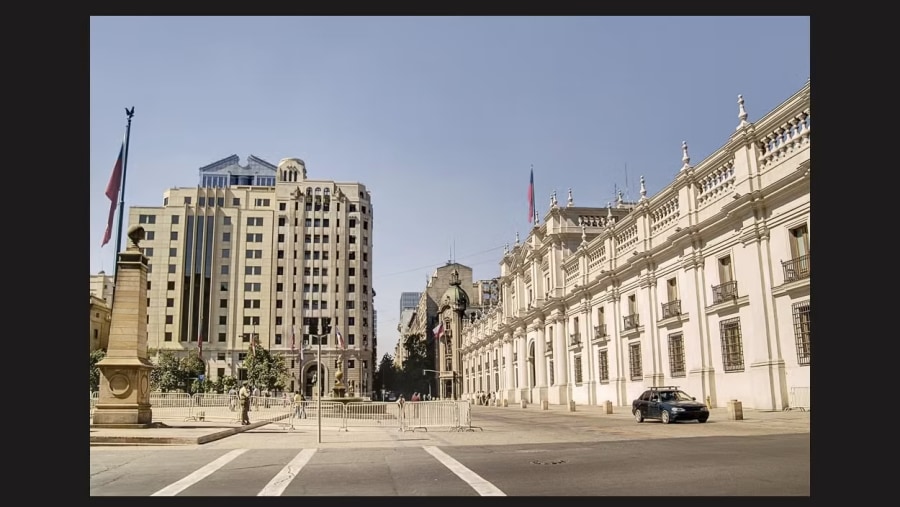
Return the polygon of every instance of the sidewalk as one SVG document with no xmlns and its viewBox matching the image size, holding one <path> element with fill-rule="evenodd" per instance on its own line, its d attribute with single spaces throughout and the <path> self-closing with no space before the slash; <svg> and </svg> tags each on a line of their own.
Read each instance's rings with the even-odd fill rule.
<svg viewBox="0 0 900 507">
<path fill-rule="evenodd" d="M 440 445 L 489 445 L 540 442 L 548 443 L 587 440 L 617 440 L 711 436 L 745 436 L 781 433 L 808 433 L 810 429 L 810 412 L 794 411 L 769 411 L 743 410 L 743 420 L 729 420 L 726 408 L 711 408 L 709 422 L 704 424 L 690 423 L 662 425 L 654 420 L 639 424 L 634 421 L 627 407 L 614 407 L 614 414 L 605 414 L 601 406 L 577 406 L 574 413 L 564 406 L 554 405 L 543 411 L 539 405 L 529 405 L 524 409 L 516 405 L 507 407 L 472 406 L 472 425 L 475 430 L 462 432 L 439 429 L 400 432 L 398 428 L 351 427 L 346 431 L 329 428 L 322 428 L 323 443 L 318 442 L 318 427 L 309 425 L 297 426 L 292 430 L 284 423 L 263 421 L 244 426 L 232 423 L 164 420 L 160 427 L 144 429 L 90 428 L 90 445 L 199 445 L 219 441 L 238 434 L 252 435 L 254 444 L 263 447 L 276 447 L 284 445 L 284 435 L 293 435 L 292 443 L 312 447 Z M 537 427 L 542 416 L 571 418 L 571 432 Z M 503 422 L 492 418 L 492 414 L 503 415 Z"/>
</svg>

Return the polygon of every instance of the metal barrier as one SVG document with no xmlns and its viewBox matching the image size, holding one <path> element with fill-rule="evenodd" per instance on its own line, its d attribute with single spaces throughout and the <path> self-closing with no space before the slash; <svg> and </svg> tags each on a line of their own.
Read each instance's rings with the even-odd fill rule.
<svg viewBox="0 0 900 507">
<path fill-rule="evenodd" d="M 154 392 L 150 392 L 150 401 L 153 419 L 176 419 L 185 421 L 189 420 L 193 420 L 192 413 L 193 400 L 190 394 L 184 393 Z"/>
<path fill-rule="evenodd" d="M 236 396 L 225 394 L 218 394 L 198 393 L 193 395 L 189 415 L 187 420 L 206 421 L 224 420 L 233 423 L 240 423 L 240 403 Z M 154 418 L 156 415 L 156 407 L 153 406 Z"/>
<path fill-rule="evenodd" d="M 293 405 L 289 407 L 290 413 L 289 425 L 293 429 L 297 426 L 317 426 L 319 420 L 317 411 L 318 407 L 318 402 L 314 400 L 301 401 L 301 409 L 297 411 L 297 406 Z M 339 430 L 347 430 L 344 404 L 340 402 L 328 401 L 321 401 L 321 422 L 323 427 L 337 428 Z"/>
<path fill-rule="evenodd" d="M 791 387 L 789 405 L 785 410 L 790 410 L 797 409 L 803 411 L 810 411 L 810 387 Z"/>
<path fill-rule="evenodd" d="M 483 428 L 479 426 L 473 426 L 471 423 L 471 404 L 467 401 L 457 401 L 458 425 L 452 430 L 459 431 L 472 431 L 476 428 L 483 431 Z"/>
<path fill-rule="evenodd" d="M 428 401 L 426 402 L 405 402 L 402 409 L 403 413 L 400 430 L 405 431 L 412 431 L 437 427 L 452 430 L 460 428 L 460 422 L 458 402 L 452 401 Z"/>
</svg>

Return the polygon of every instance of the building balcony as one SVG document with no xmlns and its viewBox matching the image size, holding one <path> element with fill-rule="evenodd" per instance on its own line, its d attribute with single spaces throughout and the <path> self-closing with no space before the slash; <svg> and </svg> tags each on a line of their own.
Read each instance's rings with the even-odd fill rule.
<svg viewBox="0 0 900 507">
<path fill-rule="evenodd" d="M 673 300 L 669 302 L 662 304 L 662 319 L 665 319 L 681 315 L 681 300 Z"/>
<path fill-rule="evenodd" d="M 737 291 L 737 281 L 730 281 L 716 286 L 712 286 L 713 296 L 713 304 L 717 304 L 732 300 L 736 300 L 738 296 Z"/>
<path fill-rule="evenodd" d="M 573 333 L 575 334 L 570 334 L 570 344 L 572 345 L 576 345 L 581 343 L 581 334 L 579 333 Z"/>
<path fill-rule="evenodd" d="M 607 329 L 605 324 L 600 324 L 602 325 L 594 326 L 594 331 L 595 333 L 594 338 L 597 339 L 601 339 L 607 337 L 608 337 Z"/>
<path fill-rule="evenodd" d="M 808 254 L 797 258 L 782 262 L 784 274 L 784 283 L 788 283 L 811 277 L 810 276 L 810 255 Z"/>
<path fill-rule="evenodd" d="M 623 317 L 623 329 L 626 331 L 630 330 L 635 329 L 639 326 L 639 314 L 628 315 Z"/>
</svg>

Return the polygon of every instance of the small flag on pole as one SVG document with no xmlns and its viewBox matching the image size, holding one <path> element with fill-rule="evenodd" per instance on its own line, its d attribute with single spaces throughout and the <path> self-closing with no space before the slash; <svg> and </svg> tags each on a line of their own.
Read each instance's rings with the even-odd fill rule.
<svg viewBox="0 0 900 507">
<path fill-rule="evenodd" d="M 440 339 L 444 332 L 444 330 L 443 321 L 439 321 L 439 324 L 433 329 L 433 333 L 435 337 L 435 339 Z"/>
<path fill-rule="evenodd" d="M 336 335 L 341 349 L 346 349 L 345 343 L 342 335 L 340 331 L 336 327 Z"/>
<path fill-rule="evenodd" d="M 533 167 L 532 165 L 530 176 L 530 181 L 528 189 L 528 195 L 529 213 L 528 220 L 530 224 L 534 219 L 535 207 L 534 190 Z"/>
<path fill-rule="evenodd" d="M 125 143 L 123 140 L 118 157 L 106 189 L 105 194 L 110 201 L 110 208 L 108 218 L 108 223 L 102 240 L 101 247 L 108 243 L 112 234 L 113 222 L 117 206 L 117 199 L 119 196 L 121 184 Z"/>
</svg>

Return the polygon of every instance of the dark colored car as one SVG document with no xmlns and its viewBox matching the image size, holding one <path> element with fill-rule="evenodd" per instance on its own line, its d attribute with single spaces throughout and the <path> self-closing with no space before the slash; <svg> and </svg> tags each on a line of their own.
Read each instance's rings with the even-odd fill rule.
<svg viewBox="0 0 900 507">
<path fill-rule="evenodd" d="M 696 398 L 690 396 L 676 386 L 667 386 L 665 387 L 652 387 L 647 390 L 639 397 L 633 401 L 632 412 L 636 421 L 640 423 L 647 419 L 659 419 L 665 424 L 676 421 L 691 420 L 696 420 L 701 423 L 707 422 L 709 415 L 709 411 L 706 405 L 696 401 Z"/>
</svg>

